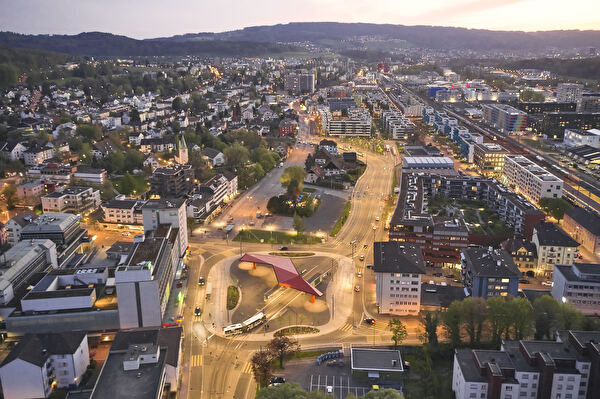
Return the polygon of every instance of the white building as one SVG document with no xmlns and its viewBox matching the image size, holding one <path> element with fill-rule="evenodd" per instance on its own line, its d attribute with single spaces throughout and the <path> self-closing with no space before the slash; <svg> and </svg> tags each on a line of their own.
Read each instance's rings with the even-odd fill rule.
<svg viewBox="0 0 600 399">
<path fill-rule="evenodd" d="M 101 206 L 104 216 L 103 222 L 132 225 L 143 225 L 142 205 L 146 202 L 141 200 L 121 198 L 118 197 L 103 204 Z"/>
<path fill-rule="evenodd" d="M 7 240 L 8 245 L 12 246 L 19 242 L 21 238 L 21 232 L 23 228 L 37 218 L 37 215 L 33 212 L 24 212 L 17 214 L 12 218 L 5 224 Z"/>
<path fill-rule="evenodd" d="M 102 169 L 92 168 L 78 167 L 76 172 L 73 175 L 73 180 L 80 180 L 84 182 L 100 185 L 106 183 L 106 170 Z"/>
<path fill-rule="evenodd" d="M 549 222 L 543 222 L 535 225 L 532 238 L 532 243 L 536 246 L 538 257 L 537 273 L 540 274 L 550 275 L 553 271 L 554 265 L 558 264 L 565 265 L 572 265 L 576 259 L 578 250 L 580 244 L 569 236 L 565 231 L 553 223 Z"/>
<path fill-rule="evenodd" d="M 566 102 L 576 102 L 580 100 L 584 89 L 584 87 L 582 84 L 572 83 L 559 83 L 557 87 L 557 92 L 556 101 L 561 103 Z"/>
<path fill-rule="evenodd" d="M 90 362 L 87 338 L 86 332 L 66 332 L 54 334 L 26 334 L 21 341 L 10 353 L 0 366 L 0 375 L 4 397 L 6 399 L 44 398 L 49 396 L 54 386 L 61 388 L 66 388 L 78 386 L 82 376 Z"/>
<path fill-rule="evenodd" d="M 551 293 L 554 298 L 562 302 L 569 303 L 586 316 L 598 316 L 600 313 L 600 264 L 591 264 L 575 263 L 571 265 L 555 265 L 553 276 L 553 283 Z"/>
<path fill-rule="evenodd" d="M 584 145 L 588 145 L 595 148 L 600 148 L 600 130 L 598 129 L 583 130 L 579 129 L 565 129 L 563 143 L 568 147 L 576 147 Z"/>
<path fill-rule="evenodd" d="M 18 242 L 14 246 L 4 253 L 0 259 L 0 268 L 2 272 L 0 276 L 0 305 L 7 305 L 14 297 L 15 291 L 26 283 L 31 276 L 35 273 L 42 272 L 50 268 L 57 268 L 58 266 L 56 247 L 55 243 L 48 239 L 30 240 Z"/>
<path fill-rule="evenodd" d="M 49 212 L 59 212 L 82 213 L 96 209 L 101 204 L 100 191 L 89 187 L 71 186 L 73 187 L 68 187 L 61 191 L 55 191 L 41 198 L 43 211 L 46 213 Z"/>
<path fill-rule="evenodd" d="M 376 299 L 379 306 L 379 312 L 383 314 L 406 315 L 415 315 L 420 311 L 421 289 L 421 275 L 426 273 L 421 248 L 398 241 L 374 242 L 374 263 L 373 270 L 376 274 Z"/>
<path fill-rule="evenodd" d="M 143 224 L 145 233 L 152 230 L 156 230 L 161 225 L 167 225 L 178 229 L 178 240 L 179 248 L 176 254 L 180 257 L 184 256 L 188 247 L 188 238 L 186 208 L 186 202 L 184 198 L 176 199 L 152 199 L 147 201 L 142 207 Z"/>
<path fill-rule="evenodd" d="M 557 177 L 528 159 L 520 155 L 506 155 L 504 161 L 504 165 L 502 173 L 502 180 L 505 185 L 514 190 L 517 194 L 521 194 L 531 202 L 537 204 L 541 198 L 562 198 L 563 181 Z"/>
<path fill-rule="evenodd" d="M 368 111 L 362 108 L 350 108 L 348 111 L 348 117 L 333 117 L 330 111 L 324 110 L 320 111 L 321 122 L 323 131 L 328 133 L 331 136 L 347 137 L 361 136 L 370 137 L 371 133 L 371 128 L 372 122 L 371 117 Z"/>
</svg>

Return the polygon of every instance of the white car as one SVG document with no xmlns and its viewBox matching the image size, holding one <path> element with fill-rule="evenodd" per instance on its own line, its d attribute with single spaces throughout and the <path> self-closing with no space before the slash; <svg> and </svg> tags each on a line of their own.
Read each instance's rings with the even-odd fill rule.
<svg viewBox="0 0 600 399">
<path fill-rule="evenodd" d="M 326 392 L 329 393 L 333 393 L 333 387 L 331 386 L 326 386 Z"/>
</svg>

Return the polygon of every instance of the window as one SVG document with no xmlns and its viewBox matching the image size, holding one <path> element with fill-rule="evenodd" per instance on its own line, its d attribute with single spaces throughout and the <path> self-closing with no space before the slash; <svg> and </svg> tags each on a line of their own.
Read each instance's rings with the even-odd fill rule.
<svg viewBox="0 0 600 399">
<path fill-rule="evenodd" d="M 476 398 L 477 394 L 476 396 L 476 393 L 470 393 L 470 396 L 468 397 L 472 398 Z"/>
</svg>

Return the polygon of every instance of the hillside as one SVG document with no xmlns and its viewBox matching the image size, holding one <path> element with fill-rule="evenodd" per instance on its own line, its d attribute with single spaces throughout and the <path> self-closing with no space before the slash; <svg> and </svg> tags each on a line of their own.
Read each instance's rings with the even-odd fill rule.
<svg viewBox="0 0 600 399">
<path fill-rule="evenodd" d="M 64 63 L 68 60 L 66 55 L 40 50 L 29 50 L 17 48 L 12 48 L 0 47 L 0 88 L 11 86 L 17 82 L 18 78 L 21 74 L 39 70 L 54 65 Z"/>
</svg>

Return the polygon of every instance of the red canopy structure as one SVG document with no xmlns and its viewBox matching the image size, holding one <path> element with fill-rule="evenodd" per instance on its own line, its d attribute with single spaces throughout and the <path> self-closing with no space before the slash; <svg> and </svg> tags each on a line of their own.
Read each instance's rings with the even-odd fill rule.
<svg viewBox="0 0 600 399">
<path fill-rule="evenodd" d="M 272 266 L 279 284 L 279 285 L 283 286 L 307 293 L 312 295 L 311 302 L 314 302 L 314 297 L 316 296 L 320 297 L 324 294 L 310 284 L 299 274 L 290 258 L 267 255 L 251 254 L 245 253 L 239 261 L 255 263 L 254 265 L 259 264 Z"/>
</svg>

